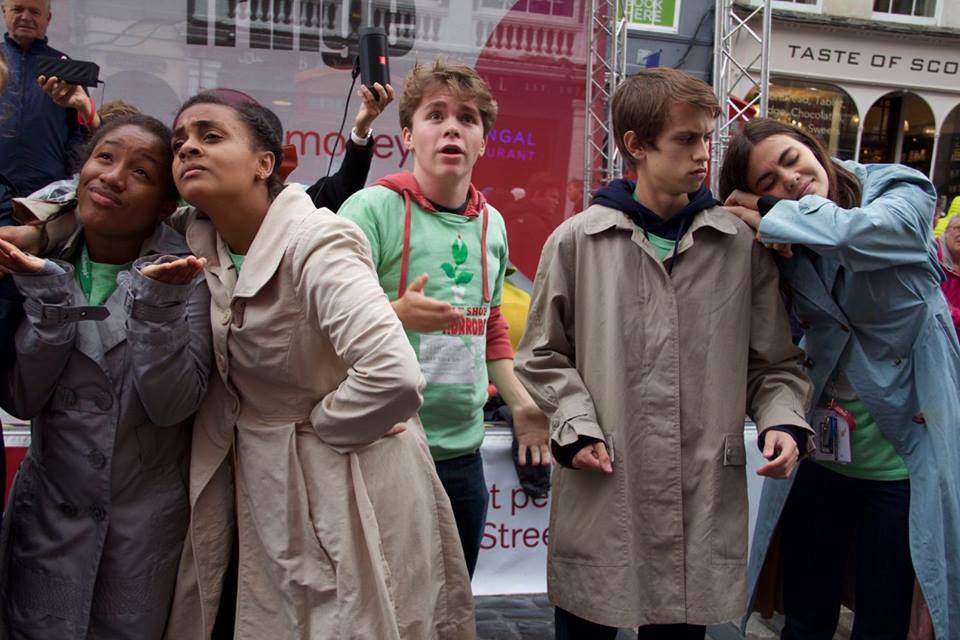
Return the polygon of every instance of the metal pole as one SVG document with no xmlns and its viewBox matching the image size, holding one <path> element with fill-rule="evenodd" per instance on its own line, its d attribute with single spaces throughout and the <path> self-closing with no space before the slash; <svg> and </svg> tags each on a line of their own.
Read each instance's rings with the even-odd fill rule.
<svg viewBox="0 0 960 640">
<path fill-rule="evenodd" d="M 602 0 L 589 0 L 587 53 L 584 104 L 584 140 L 582 209 L 586 209 L 589 204 L 592 173 L 592 152 L 591 145 L 593 98 L 594 50 L 596 37 L 594 23 L 597 2 Z"/>
<path fill-rule="evenodd" d="M 761 52 L 761 74 L 759 96 L 759 105 L 760 117 L 766 118 L 768 113 L 769 73 L 769 67 L 770 35 L 772 31 L 772 23 L 771 0 L 764 0 Z"/>
</svg>

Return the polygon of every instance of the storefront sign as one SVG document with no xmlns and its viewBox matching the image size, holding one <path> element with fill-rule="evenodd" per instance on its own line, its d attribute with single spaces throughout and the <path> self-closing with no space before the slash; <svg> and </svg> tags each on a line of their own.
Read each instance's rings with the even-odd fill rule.
<svg viewBox="0 0 960 640">
<path fill-rule="evenodd" d="M 877 32 L 866 35 L 856 31 L 820 30 L 775 22 L 771 41 L 771 68 L 773 72 L 857 83 L 881 84 L 919 89 L 933 89 L 951 92 L 960 92 L 960 49 L 956 41 L 940 44 L 928 39 L 913 38 L 909 40 L 895 37 L 878 37 Z"/>
<path fill-rule="evenodd" d="M 676 32 L 678 27 L 679 15 L 681 0 L 627 0 L 622 3 L 618 3 L 620 18 L 626 18 L 629 27 L 644 30 L 651 30 Z"/>
</svg>

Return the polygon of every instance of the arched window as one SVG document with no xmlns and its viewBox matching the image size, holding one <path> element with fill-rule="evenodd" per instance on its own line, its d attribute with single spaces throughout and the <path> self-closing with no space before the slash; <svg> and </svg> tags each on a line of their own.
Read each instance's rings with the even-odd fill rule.
<svg viewBox="0 0 960 640">
<path fill-rule="evenodd" d="M 940 129 L 940 134 L 934 177 L 934 184 L 939 194 L 947 196 L 950 202 L 960 194 L 960 103 L 953 108 L 944 121 Z"/>
<path fill-rule="evenodd" d="M 833 157 L 844 159 L 854 159 L 859 116 L 854 101 L 844 90 L 835 85 L 805 80 L 801 81 L 784 78 L 774 78 L 769 86 L 768 99 L 768 113 L 769 117 L 801 127 L 819 139 Z M 748 101 L 753 95 L 748 95 Z"/>
<path fill-rule="evenodd" d="M 928 175 L 931 167 L 935 133 L 935 123 L 932 110 L 923 98 L 910 92 L 891 92 L 878 99 L 871 107 L 865 116 L 859 161 L 865 163 L 900 163 L 914 168 Z"/>
</svg>

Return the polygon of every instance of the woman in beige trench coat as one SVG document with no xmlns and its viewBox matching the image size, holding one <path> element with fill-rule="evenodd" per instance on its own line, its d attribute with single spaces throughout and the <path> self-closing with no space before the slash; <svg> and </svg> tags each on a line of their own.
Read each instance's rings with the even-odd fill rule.
<svg viewBox="0 0 960 640">
<path fill-rule="evenodd" d="M 475 633 L 469 582 L 449 503 L 436 476 L 417 415 L 421 377 L 413 351 L 375 276 L 365 238 L 353 224 L 315 207 L 298 186 L 282 187 L 276 172 L 281 152 L 277 136 L 254 106 L 230 106 L 204 93 L 187 102 L 175 120 L 173 172 L 180 194 L 195 207 L 177 213 L 171 223 L 184 231 L 191 250 L 208 260 L 206 276 L 211 292 L 216 371 L 195 425 L 190 478 L 191 520 L 166 637 L 172 640 L 208 639 L 215 620 L 235 528 L 239 531 L 239 564 L 235 637 L 246 639 L 389 639 L 473 638 Z"/>
</svg>

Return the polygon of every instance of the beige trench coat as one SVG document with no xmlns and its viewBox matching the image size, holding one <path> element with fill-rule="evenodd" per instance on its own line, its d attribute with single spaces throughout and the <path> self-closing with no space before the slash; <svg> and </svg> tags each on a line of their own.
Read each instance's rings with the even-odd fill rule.
<svg viewBox="0 0 960 640">
<path fill-rule="evenodd" d="M 182 210 L 171 223 L 183 229 L 192 252 L 209 260 L 205 275 L 211 291 L 214 349 L 217 369 L 195 423 L 190 474 L 191 520 L 166 637 L 170 640 L 210 638 L 236 521 L 239 531 L 239 578 L 236 639 L 473 639 L 475 632 L 469 581 L 449 503 L 438 480 L 417 415 L 421 378 L 415 355 L 375 276 L 365 236 L 351 223 L 325 210 L 317 211 L 301 187 L 289 186 L 275 199 L 238 275 L 211 221 L 194 209 Z M 381 438 L 394 424 L 410 417 L 405 434 Z"/>
<path fill-rule="evenodd" d="M 763 430 L 778 424 L 809 428 L 803 420 L 811 386 L 796 363 L 802 352 L 792 344 L 774 262 L 746 225 L 719 207 L 700 212 L 681 241 L 671 277 L 640 230 L 619 211 L 595 205 L 562 224 L 547 241 L 537 273 L 528 322 L 517 359 L 517 373 L 540 407 L 550 415 L 554 446 L 570 444 L 583 434 L 604 441 L 614 460 L 612 476 L 559 467 L 554 474 L 547 581 L 551 602 L 583 618 L 616 627 L 677 623 L 708 624 L 739 618 L 744 608 L 748 528 L 743 426 L 745 409 Z"/>
</svg>

